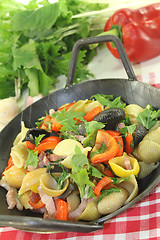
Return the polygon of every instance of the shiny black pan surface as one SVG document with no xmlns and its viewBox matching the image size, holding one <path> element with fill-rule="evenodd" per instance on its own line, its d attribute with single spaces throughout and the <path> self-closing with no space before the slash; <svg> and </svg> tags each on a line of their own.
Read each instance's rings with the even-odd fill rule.
<svg viewBox="0 0 160 240">
<path fill-rule="evenodd" d="M 31 105 L 15 117 L 0 133 L 0 176 L 6 166 L 12 145 L 15 138 L 20 131 L 21 125 L 21 121 L 24 121 L 26 127 L 34 127 L 37 120 L 52 108 L 56 110 L 63 104 L 68 103 L 82 99 L 89 99 L 92 95 L 97 93 L 108 94 L 112 94 L 116 97 L 121 96 L 123 101 L 128 104 L 135 103 L 143 107 L 150 104 L 156 108 L 160 108 L 160 90 L 149 85 L 137 81 L 132 68 L 121 43 L 115 36 L 102 36 L 79 40 L 74 46 L 71 61 L 67 83 L 65 88 L 56 91 Z M 151 175 L 148 176 L 144 179 L 138 182 L 139 186 L 139 192 L 136 198 L 118 210 L 111 214 L 102 217 L 96 221 L 87 223 L 88 222 L 78 222 L 62 221 L 43 219 L 41 215 L 26 210 L 20 211 L 16 209 L 10 210 L 7 209 L 6 198 L 6 190 L 0 187 L 0 226 L 10 226 L 24 230 L 45 233 L 49 233 L 57 231 L 88 232 L 95 231 L 103 228 L 104 222 L 122 212 L 126 210 L 140 200 L 149 193 L 151 189 L 155 187 L 160 182 L 160 166 L 153 171 Z M 127 74 L 128 79 L 120 79 L 116 78 L 112 79 L 105 79 L 86 81 L 74 85 L 73 82 L 77 59 L 79 50 L 82 46 L 98 42 L 105 42 L 110 41 L 114 42 L 119 52 L 122 62 Z"/>
</svg>

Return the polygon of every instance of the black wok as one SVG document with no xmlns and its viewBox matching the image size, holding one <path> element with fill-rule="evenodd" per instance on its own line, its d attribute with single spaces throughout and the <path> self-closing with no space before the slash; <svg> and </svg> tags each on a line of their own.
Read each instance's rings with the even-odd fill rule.
<svg viewBox="0 0 160 240">
<path fill-rule="evenodd" d="M 157 89 L 149 85 L 137 81 L 134 72 L 125 52 L 122 44 L 117 37 L 109 36 L 94 37 L 80 40 L 74 45 L 66 87 L 57 91 L 56 91 L 31 105 L 14 118 L 0 133 L 0 174 L 2 173 L 7 164 L 12 144 L 15 138 L 20 131 L 21 125 L 21 121 L 24 121 L 27 127 L 33 127 L 38 118 L 45 115 L 48 110 L 52 108 L 56 109 L 65 103 L 88 98 L 94 94 L 98 93 L 107 94 L 112 94 L 116 97 L 121 96 L 123 101 L 129 104 L 134 103 L 144 107 L 148 104 L 152 105 L 156 108 L 160 108 L 160 90 Z M 62 221 L 43 219 L 41 215 L 36 214 L 26 210 L 20 211 L 16 209 L 8 210 L 5 196 L 7 191 L 0 186 L 0 226 L 11 226 L 19 229 L 45 233 L 57 231 L 88 232 L 95 231 L 103 228 L 104 222 L 129 208 L 149 193 L 151 189 L 157 185 L 160 180 L 160 166 L 145 179 L 139 181 L 139 191 L 138 196 L 129 203 L 113 213 L 102 217 L 96 221 L 90 222 L 78 222 Z M 82 46 L 106 41 L 108 42 L 113 41 L 118 50 L 124 67 L 128 77 L 128 79 L 121 79 L 116 78 L 112 79 L 105 79 L 86 81 L 74 85 L 73 82 L 77 59 L 79 51 Z"/>
</svg>

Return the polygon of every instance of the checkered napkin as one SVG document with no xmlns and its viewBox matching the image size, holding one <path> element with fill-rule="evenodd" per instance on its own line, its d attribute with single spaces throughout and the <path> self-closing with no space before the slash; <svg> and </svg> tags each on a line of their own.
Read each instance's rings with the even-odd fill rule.
<svg viewBox="0 0 160 240">
<path fill-rule="evenodd" d="M 160 240 L 160 182 L 147 196 L 126 211 L 111 219 L 106 222 L 103 229 L 95 232 L 85 234 L 85 233 L 64 232 L 64 233 L 41 234 L 22 231 L 9 227 L 0 227 L 0 240 L 54 240 L 58 239 L 77 240 Z M 148 83 L 151 85 L 160 89 L 160 73 L 151 73 L 141 76 L 137 76 L 137 80 Z"/>
</svg>

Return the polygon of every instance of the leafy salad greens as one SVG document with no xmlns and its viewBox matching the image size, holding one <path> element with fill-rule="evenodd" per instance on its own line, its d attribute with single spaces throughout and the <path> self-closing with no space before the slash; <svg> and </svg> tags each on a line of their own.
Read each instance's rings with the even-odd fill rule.
<svg viewBox="0 0 160 240">
<path fill-rule="evenodd" d="M 108 4 L 96 3 L 92 3 L 82 0 L 60 0 L 54 3 L 50 3 L 49 0 L 44 0 L 40 1 L 36 0 L 32 0 L 26 5 L 19 3 L 15 0 L 0 0 L 0 42 L 0 99 L 12 96 L 20 96 L 25 89 L 29 89 L 29 95 L 36 96 L 40 93 L 44 96 L 48 94 L 55 86 L 57 79 L 61 74 L 67 76 L 70 61 L 71 53 L 74 44 L 78 39 L 83 38 L 100 33 L 103 29 L 92 27 L 96 23 L 98 26 L 100 15 L 96 15 L 92 16 L 92 11 L 96 10 L 100 12 L 109 6 Z M 91 50 L 86 47 L 81 50 L 79 55 L 75 77 L 75 82 L 87 79 L 92 75 L 86 68 L 86 64 L 90 61 L 95 53 L 95 50 Z M 79 18 L 79 14 L 85 13 L 87 12 L 86 16 Z"/>
</svg>

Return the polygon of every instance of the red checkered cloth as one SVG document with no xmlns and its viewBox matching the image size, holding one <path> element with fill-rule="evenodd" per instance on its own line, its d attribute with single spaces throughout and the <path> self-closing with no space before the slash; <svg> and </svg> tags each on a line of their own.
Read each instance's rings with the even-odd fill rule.
<svg viewBox="0 0 160 240">
<path fill-rule="evenodd" d="M 126 211 L 111 219 L 106 222 L 103 229 L 95 232 L 84 234 L 86 233 L 79 233 L 69 232 L 59 233 L 45 234 L 33 233 L 17 230 L 13 228 L 9 227 L 0 227 L 0 240 L 53 240 L 59 239 L 76 240 L 160 240 L 160 182 L 147 196 Z M 138 80 L 141 81 L 146 82 L 160 89 L 160 74 L 150 73 L 149 75 L 137 76 Z"/>
</svg>

